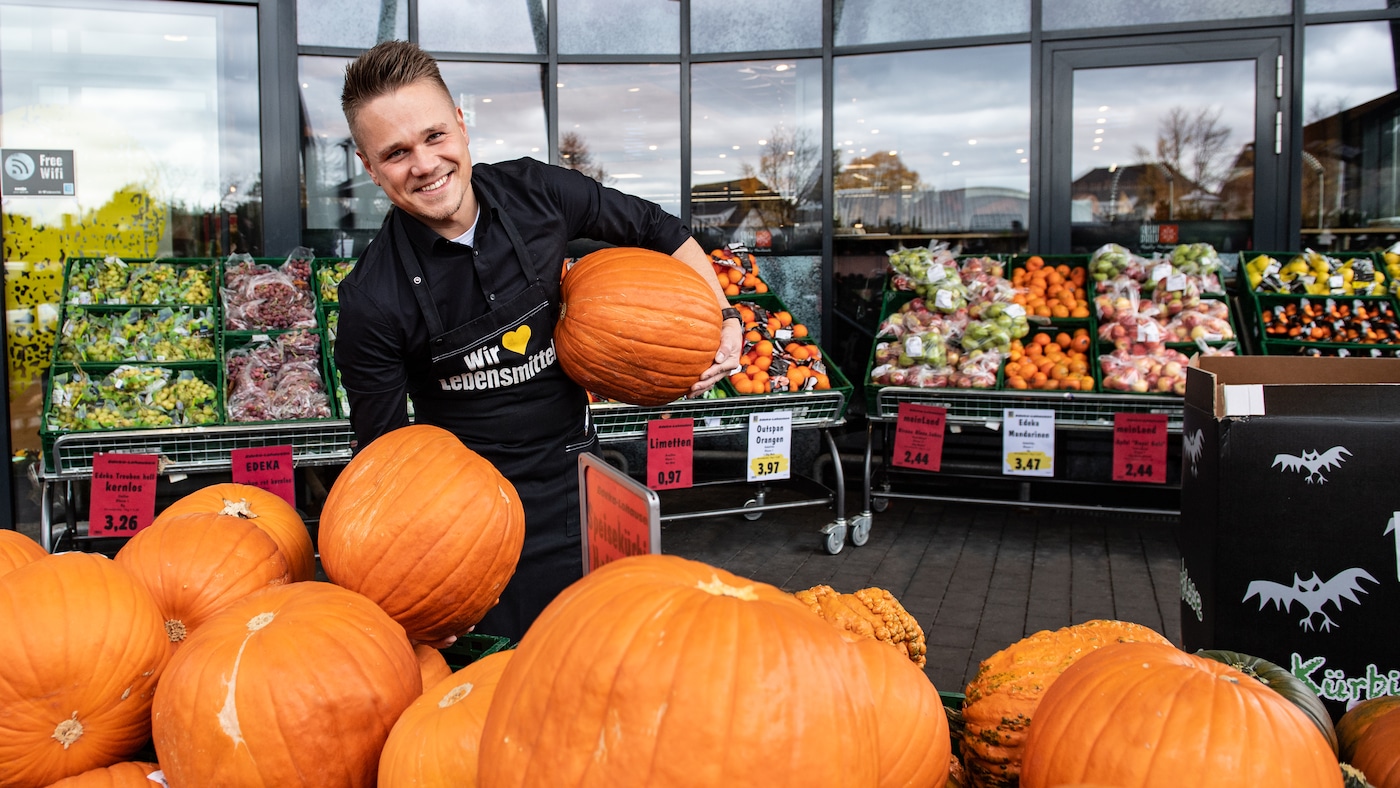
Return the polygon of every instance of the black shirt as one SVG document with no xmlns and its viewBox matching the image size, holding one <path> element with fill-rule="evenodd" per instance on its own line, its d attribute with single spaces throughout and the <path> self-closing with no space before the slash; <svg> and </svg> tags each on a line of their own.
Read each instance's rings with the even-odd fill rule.
<svg viewBox="0 0 1400 788">
<path fill-rule="evenodd" d="M 691 236 L 685 225 L 653 203 L 605 187 L 578 172 L 524 158 L 497 164 L 473 164 L 471 182 L 480 207 L 472 248 L 447 240 L 409 214 L 402 217 L 445 328 L 450 330 L 509 300 L 529 286 L 498 215 L 503 208 L 516 225 L 553 302 L 558 304 L 558 288 L 568 243 L 580 237 L 671 254 Z M 381 229 L 339 287 L 340 319 L 334 358 L 351 407 L 350 421 L 360 447 L 386 432 L 408 424 L 406 400 L 435 381 L 430 372 L 429 331 L 405 271 L 394 259 L 385 229 Z"/>
</svg>

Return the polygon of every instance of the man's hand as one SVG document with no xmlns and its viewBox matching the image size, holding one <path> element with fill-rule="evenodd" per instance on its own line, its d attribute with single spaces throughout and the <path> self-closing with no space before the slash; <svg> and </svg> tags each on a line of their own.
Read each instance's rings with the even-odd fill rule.
<svg viewBox="0 0 1400 788">
<path fill-rule="evenodd" d="M 691 387 L 690 394 L 693 398 L 698 396 L 713 386 L 732 371 L 738 368 L 740 355 L 742 350 L 742 327 L 740 321 L 731 319 L 723 321 L 720 346 L 715 357 L 715 364 L 705 371 L 698 382 Z"/>
</svg>

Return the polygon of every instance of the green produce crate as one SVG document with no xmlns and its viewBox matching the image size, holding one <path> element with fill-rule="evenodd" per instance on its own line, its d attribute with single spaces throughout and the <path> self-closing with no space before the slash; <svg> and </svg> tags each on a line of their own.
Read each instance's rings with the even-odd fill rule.
<svg viewBox="0 0 1400 788">
<path fill-rule="evenodd" d="M 325 332 L 318 330 L 305 330 L 296 329 L 288 331 L 258 332 L 223 332 L 222 337 L 219 368 L 221 389 L 225 401 L 224 422 L 231 425 L 238 424 L 317 422 L 336 418 L 336 408 L 333 399 L 333 391 L 330 387 L 331 381 Z M 317 368 L 329 410 L 326 416 L 319 418 L 235 421 L 226 408 L 232 382 L 226 372 L 230 351 L 275 341 L 280 337 L 299 332 L 314 335 L 319 356 Z"/>
<path fill-rule="evenodd" d="M 298 277 L 292 279 L 292 286 L 298 291 L 297 304 L 298 311 L 304 311 L 309 324 L 302 326 L 257 326 L 233 327 L 228 323 L 231 318 L 228 300 L 224 292 L 227 274 L 245 261 L 224 260 L 219 263 L 217 286 L 219 290 L 219 303 L 223 319 L 221 326 L 223 330 L 233 332 L 266 332 L 300 329 L 311 330 L 315 328 L 317 316 L 316 307 L 317 302 L 312 286 L 313 274 L 308 273 L 305 279 Z M 286 258 L 250 258 L 253 264 L 267 267 L 275 271 L 285 272 Z M 314 269 L 314 259 L 309 267 Z"/>
<path fill-rule="evenodd" d="M 1370 355 L 1369 350 L 1378 348 L 1383 351 L 1400 344 L 1400 339 L 1387 342 L 1357 342 L 1302 339 L 1272 336 L 1265 333 L 1262 316 L 1265 311 L 1273 312 L 1275 307 L 1306 304 L 1323 305 L 1330 301 L 1340 304 L 1364 303 L 1370 305 L 1383 305 L 1388 307 L 1396 322 L 1400 325 L 1400 306 L 1394 296 L 1321 296 L 1252 294 L 1256 317 L 1252 330 L 1259 343 L 1261 355 L 1296 355 L 1310 348 L 1332 351 L 1344 349 L 1351 351 L 1366 351 L 1365 355 Z M 1338 355 L 1333 351 L 1327 355 Z"/>
<path fill-rule="evenodd" d="M 96 435 L 117 431 L 144 431 L 157 432 L 177 427 L 217 425 L 221 423 L 224 411 L 223 392 L 218 364 L 213 361 L 178 369 L 164 364 L 101 365 L 101 369 L 92 369 L 91 365 L 57 364 L 45 378 L 44 406 L 39 430 L 45 470 L 50 473 L 65 471 L 77 467 L 90 467 L 91 456 L 60 457 L 56 449 L 56 441 L 63 435 Z M 184 414 L 180 412 L 172 413 L 172 424 L 127 425 L 115 424 L 109 428 L 97 428 L 86 426 L 70 426 L 59 417 L 58 410 L 71 395 L 60 393 L 60 403 L 55 405 L 55 388 L 62 392 L 63 381 L 78 378 L 100 381 L 124 365 L 141 371 L 164 371 L 163 377 L 172 382 L 183 376 L 192 376 L 210 385 L 214 391 L 214 417 L 207 421 L 192 422 L 181 420 Z M 133 401 L 142 395 L 133 392 Z"/>
<path fill-rule="evenodd" d="M 65 304 L 62 308 L 59 329 L 52 351 L 51 364 L 81 364 L 85 369 L 92 370 L 105 366 L 111 368 L 128 363 L 151 363 L 180 368 L 217 361 L 219 349 L 218 312 L 213 305 L 186 306 L 180 305 L 154 306 L 78 306 Z M 68 322 L 84 319 L 97 323 L 125 320 L 134 314 L 141 319 L 149 319 L 168 309 L 175 313 L 202 319 L 209 329 L 200 335 L 209 340 L 207 357 L 175 359 L 139 358 L 136 354 L 153 351 L 153 347 L 140 348 L 141 343 L 151 338 L 149 334 L 142 332 L 136 335 L 136 347 L 114 345 L 109 349 L 115 352 L 125 350 L 125 358 L 95 358 L 91 356 L 107 354 L 93 342 L 102 333 L 101 329 L 79 342 L 71 344 L 64 340 Z M 71 349 L 77 357 L 65 357 Z"/>
<path fill-rule="evenodd" d="M 1303 255 L 1304 251 L 1243 251 L 1239 253 L 1239 265 L 1236 277 L 1236 284 L 1239 294 L 1246 297 L 1264 295 L 1307 295 L 1298 293 L 1281 293 L 1277 291 L 1258 291 L 1251 288 L 1245 268 L 1248 262 L 1261 255 L 1269 257 L 1286 266 L 1295 258 Z M 1339 251 L 1337 252 L 1323 252 L 1324 255 L 1344 262 L 1353 259 L 1367 259 L 1375 266 L 1375 270 L 1385 273 L 1385 264 L 1382 256 L 1373 252 L 1357 251 Z M 1388 280 L 1385 284 L 1388 292 Z"/>
<path fill-rule="evenodd" d="M 509 638 L 472 632 L 458 637 L 455 643 L 440 651 L 450 668 L 455 672 L 485 657 L 498 652 L 513 649 L 516 644 L 512 643 Z"/>
<path fill-rule="evenodd" d="M 338 307 L 338 285 L 357 262 L 357 258 L 316 258 L 312 265 L 313 274 L 312 279 L 315 298 L 318 307 Z"/>
<path fill-rule="evenodd" d="M 94 268 L 101 267 L 107 258 L 101 257 L 74 257 L 67 260 L 64 272 L 62 304 L 80 306 L 133 306 L 137 305 L 214 306 L 217 302 L 217 261 L 212 258 L 198 258 L 120 259 L 125 266 L 125 276 L 120 278 L 120 284 L 109 286 L 98 280 Z M 158 271 L 168 270 L 173 274 L 168 285 L 157 289 L 160 295 L 154 300 L 136 298 L 144 292 L 150 292 L 149 287 L 141 288 L 140 284 L 156 277 Z M 201 271 L 207 272 L 205 297 L 191 301 L 187 299 L 192 292 L 183 278 Z M 136 292 L 129 291 L 134 282 L 137 288 Z"/>
<path fill-rule="evenodd" d="M 1093 374 L 1098 366 L 1098 356 L 1099 342 L 1092 332 L 1088 332 L 1089 344 L 1086 354 L 1089 378 L 1092 384 L 1089 389 L 1076 389 L 1076 391 L 1086 393 L 1098 391 L 1098 378 Z M 1054 326 L 1056 327 L 1033 327 L 1030 333 L 1021 340 L 1023 347 L 1028 347 L 1037 334 L 1049 334 L 1053 340 L 1061 332 L 1068 333 L 1072 338 L 1075 331 L 1081 328 L 1088 331 L 1088 327 Z M 1009 385 L 1005 367 L 1010 363 L 1009 356 L 1003 364 L 1002 371 L 999 377 L 999 383 L 998 390 L 1015 391 L 1020 391 Z M 1058 389 L 1024 389 L 1033 391 L 1044 390 L 1062 391 Z"/>
</svg>

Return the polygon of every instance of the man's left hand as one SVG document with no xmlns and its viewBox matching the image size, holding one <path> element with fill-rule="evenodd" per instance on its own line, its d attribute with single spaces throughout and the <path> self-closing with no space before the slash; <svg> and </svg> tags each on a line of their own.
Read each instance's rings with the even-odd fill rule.
<svg viewBox="0 0 1400 788">
<path fill-rule="evenodd" d="M 693 398 L 702 394 L 731 372 L 739 367 L 739 361 L 742 349 L 742 324 L 736 320 L 725 320 L 722 325 L 721 342 L 715 357 L 715 364 L 708 368 L 697 382 L 691 387 L 690 394 Z"/>
</svg>

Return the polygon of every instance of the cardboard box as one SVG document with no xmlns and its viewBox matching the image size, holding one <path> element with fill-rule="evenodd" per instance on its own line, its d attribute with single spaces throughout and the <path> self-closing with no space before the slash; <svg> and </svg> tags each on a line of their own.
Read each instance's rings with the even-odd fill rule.
<svg viewBox="0 0 1400 788">
<path fill-rule="evenodd" d="M 1182 636 L 1184 649 L 1219 648 L 1250 654 L 1281 665 L 1316 690 L 1336 719 L 1351 702 L 1381 695 L 1400 695 L 1400 450 L 1400 359 L 1243 357 L 1202 357 L 1189 368 L 1183 423 L 1181 557 Z"/>
</svg>

